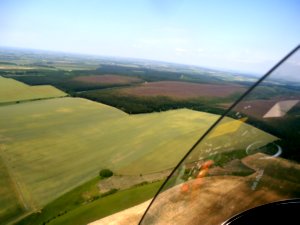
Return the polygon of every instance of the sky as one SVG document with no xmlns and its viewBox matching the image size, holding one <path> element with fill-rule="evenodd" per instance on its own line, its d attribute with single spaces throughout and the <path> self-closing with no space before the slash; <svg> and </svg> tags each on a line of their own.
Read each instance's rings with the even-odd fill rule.
<svg viewBox="0 0 300 225">
<path fill-rule="evenodd" d="M 109 56 L 149 59 L 188 64 L 220 69 L 260 74 L 264 73 L 279 60 L 297 45 L 300 44 L 300 0 L 253 0 L 249 1 L 231 0 L 108 0 L 0 0 L 0 47 L 15 47 Z"/>
</svg>

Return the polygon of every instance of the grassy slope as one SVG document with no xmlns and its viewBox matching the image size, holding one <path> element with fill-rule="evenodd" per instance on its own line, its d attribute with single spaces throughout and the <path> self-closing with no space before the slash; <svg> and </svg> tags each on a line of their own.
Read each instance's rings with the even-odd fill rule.
<svg viewBox="0 0 300 225">
<path fill-rule="evenodd" d="M 88 201 L 87 196 L 99 196 L 100 194 L 97 185 L 99 181 L 99 177 L 97 177 L 81 185 L 61 196 L 45 206 L 40 212 L 34 213 L 22 220 L 17 223 L 17 225 L 34 224 L 43 224 L 43 222 L 48 222 L 54 219 L 60 215 L 64 214 L 76 208 L 86 204 Z"/>
<path fill-rule="evenodd" d="M 20 101 L 27 100 L 39 99 L 57 97 L 65 96 L 67 95 L 63 92 L 53 87 L 48 85 L 36 86 L 30 86 L 20 82 L 13 79 L 5 78 L 0 76 L 0 104 L 3 103 Z"/>
<path fill-rule="evenodd" d="M 145 185 L 128 189 L 123 191 L 120 191 L 112 195 L 102 198 L 91 203 L 78 208 L 50 222 L 49 225 L 80 225 L 95 221 L 104 217 L 123 210 L 131 207 L 141 203 L 153 197 L 162 183 L 163 182 L 157 182 Z"/>
<path fill-rule="evenodd" d="M 97 186 L 99 182 L 99 176 L 79 186 L 48 204 L 43 208 L 41 212 L 37 212 L 18 222 L 17 225 L 39 225 L 44 223 L 65 224 L 67 219 L 71 217 L 73 219 L 67 222 L 71 224 L 75 221 L 80 220 L 79 224 L 85 224 L 94 220 L 98 219 L 140 203 L 152 197 L 156 192 L 162 183 L 161 181 L 149 184 L 144 184 L 143 186 L 133 187 L 124 191 L 120 191 L 107 198 L 107 196 L 102 196 Z M 91 201 L 89 197 L 98 196 L 98 197 Z M 82 212 L 85 215 L 82 219 Z M 57 222 L 53 220 L 59 220 Z"/>
<path fill-rule="evenodd" d="M 0 122 L 5 129 L 1 129 L 0 133 L 5 139 L 3 145 L 7 149 L 1 153 L 3 158 L 8 162 L 16 180 L 20 183 L 21 188 L 26 199 L 34 208 L 39 208 L 67 191 L 96 176 L 101 168 L 108 167 L 118 172 L 127 167 L 134 161 L 141 159 L 155 151 L 157 154 L 158 162 L 153 162 L 152 167 L 147 166 L 141 167 L 131 173 L 139 174 L 167 168 L 174 165 L 205 129 L 215 120 L 218 116 L 183 109 L 168 112 L 129 116 L 123 112 L 110 107 L 83 99 L 69 98 L 62 98 L 31 102 L 0 107 Z M 161 151 L 173 153 L 172 163 L 159 159 Z M 188 137 L 179 145 L 175 140 L 179 137 Z"/>
</svg>

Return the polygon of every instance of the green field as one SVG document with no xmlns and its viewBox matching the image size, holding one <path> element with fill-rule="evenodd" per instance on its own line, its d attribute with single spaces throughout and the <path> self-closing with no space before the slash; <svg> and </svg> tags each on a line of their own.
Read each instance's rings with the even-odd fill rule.
<svg viewBox="0 0 300 225">
<path fill-rule="evenodd" d="M 102 197 L 97 185 L 101 177 L 97 177 L 77 187 L 56 199 L 48 204 L 40 211 L 36 212 L 21 220 L 16 223 L 18 225 L 24 225 L 28 224 L 33 225 L 35 224 L 38 225 L 42 224 L 47 221 L 50 221 L 59 216 L 86 204 L 91 202 L 89 196 L 93 196 L 93 197 L 97 196 L 98 198 Z"/>
<path fill-rule="evenodd" d="M 135 186 L 125 190 L 120 190 L 113 194 L 105 195 L 100 194 L 97 185 L 100 178 L 97 177 L 93 179 L 65 194 L 45 206 L 40 212 L 34 213 L 17 223 L 16 225 L 39 225 L 44 223 L 57 224 L 87 224 L 87 223 L 101 218 L 136 205 L 149 199 L 156 193 L 162 183 L 162 181 L 146 184 Z M 87 195 L 94 196 L 93 200 L 88 200 Z M 96 199 L 95 196 L 99 196 Z"/>
<path fill-rule="evenodd" d="M 52 86 L 48 85 L 34 86 L 30 86 L 15 80 L 14 79 L 6 78 L 0 76 L 0 104 L 3 103 L 15 102 L 27 100 L 32 100 L 49 98 L 66 96 L 67 95 L 63 92 L 57 89 Z"/>
<path fill-rule="evenodd" d="M 0 135 L 2 139 L 1 154 L 3 160 L 7 163 L 15 181 L 19 184 L 19 188 L 26 202 L 32 210 L 38 209 L 66 192 L 96 176 L 101 168 L 107 167 L 119 173 L 143 174 L 168 168 L 173 167 L 194 142 L 210 125 L 219 116 L 183 109 L 159 113 L 143 114 L 130 116 L 114 108 L 87 100 L 78 98 L 59 98 L 4 106 L 0 107 Z M 157 157 L 150 167 L 148 164 L 133 171 L 128 169 L 132 162 L 145 159 L 149 155 L 155 153 Z M 159 159 L 162 152 L 168 152 L 173 155 L 166 160 Z"/>
<path fill-rule="evenodd" d="M 127 190 L 117 192 L 117 193 L 100 199 L 71 211 L 56 219 L 51 221 L 48 225 L 79 225 L 86 224 L 118 212 L 134 206 L 139 204 L 153 197 L 163 182 L 156 182 L 138 187 L 131 188 Z"/>
</svg>

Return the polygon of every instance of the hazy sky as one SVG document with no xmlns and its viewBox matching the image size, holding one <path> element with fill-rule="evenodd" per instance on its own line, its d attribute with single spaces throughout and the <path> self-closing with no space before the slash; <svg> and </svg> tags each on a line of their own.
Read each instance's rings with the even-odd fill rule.
<svg viewBox="0 0 300 225">
<path fill-rule="evenodd" d="M 88 0 L 81 1 L 71 0 L 38 0 L 34 1 L 26 0 L 0 0 L 0 46 L 18 47 L 93 54 L 101 55 L 131 57 L 159 60 L 217 68 L 221 68 L 259 73 L 264 73 L 277 61 L 293 48 L 300 43 L 300 1 L 284 0 L 277 1 L 251 0 L 222 0 L 218 1 L 210 0 Z"/>
</svg>

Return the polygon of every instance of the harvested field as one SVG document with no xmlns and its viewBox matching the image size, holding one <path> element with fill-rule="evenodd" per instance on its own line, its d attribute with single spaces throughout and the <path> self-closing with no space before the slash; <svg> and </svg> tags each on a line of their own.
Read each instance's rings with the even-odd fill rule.
<svg viewBox="0 0 300 225">
<path fill-rule="evenodd" d="M 89 225 L 105 225 L 115 223 L 113 224 L 117 225 L 138 224 L 143 215 L 145 211 L 149 205 L 151 201 L 152 200 L 149 200 L 147 201 L 135 206 L 122 211 L 111 215 L 99 220 L 93 222 L 88 224 Z"/>
<path fill-rule="evenodd" d="M 242 160 L 243 166 L 249 166 L 255 172 L 248 176 L 228 176 L 224 175 L 218 176 L 210 176 L 191 180 L 173 187 L 160 194 L 149 211 L 142 224 L 157 224 L 168 225 L 174 224 L 174 220 L 178 224 L 185 224 L 190 225 L 201 224 L 205 225 L 220 224 L 229 218 L 243 211 L 263 204 L 286 199 L 299 197 L 297 195 L 299 188 L 299 173 L 300 169 L 299 165 L 290 161 L 279 158 L 271 158 L 261 153 L 248 156 Z M 146 208 L 149 202 L 145 203 L 91 223 L 91 225 L 97 225 L 112 224 L 121 225 L 137 223 L 142 215 L 142 209 Z M 294 174 L 293 179 L 288 175 Z M 182 189 L 185 185 L 189 189 Z"/>
<path fill-rule="evenodd" d="M 108 85 L 117 84 L 124 84 L 137 83 L 142 81 L 141 79 L 134 77 L 123 76 L 113 75 L 95 75 L 91 76 L 80 76 L 73 79 L 76 81 L 87 83 L 100 84 Z"/>
<path fill-rule="evenodd" d="M 227 97 L 233 94 L 238 93 L 244 92 L 246 90 L 244 87 L 236 85 L 229 86 L 223 85 L 205 84 L 191 83 L 187 82 L 169 81 L 161 81 L 157 82 L 144 83 L 141 85 L 136 87 L 126 88 L 120 90 L 121 93 L 129 95 L 138 96 L 164 96 L 177 99 L 186 99 L 202 97 Z"/>
<path fill-rule="evenodd" d="M 263 189 L 257 191 L 250 195 L 251 189 L 248 185 L 250 178 L 243 178 L 231 176 L 216 176 L 202 179 L 201 188 L 193 189 L 192 191 L 183 194 L 181 190 L 182 185 L 178 185 L 162 193 L 153 205 L 151 209 L 148 213 L 143 224 L 149 224 L 170 225 L 174 224 L 174 220 L 178 224 L 194 225 L 199 224 L 209 225 L 214 224 L 221 224 L 225 219 L 229 218 L 239 212 L 241 209 L 244 210 L 254 205 L 260 205 L 266 202 L 277 200 L 286 197 L 280 195 L 273 191 L 269 192 Z M 141 205 L 126 210 L 91 223 L 93 225 L 101 225 L 108 224 L 125 225 L 130 221 L 138 222 L 142 215 L 140 208 L 141 209 L 145 209 L 148 202 L 145 202 L 145 205 Z M 193 185 L 194 180 L 185 183 L 190 186 Z M 238 207 L 228 207 L 230 206 L 240 206 Z"/>
</svg>

